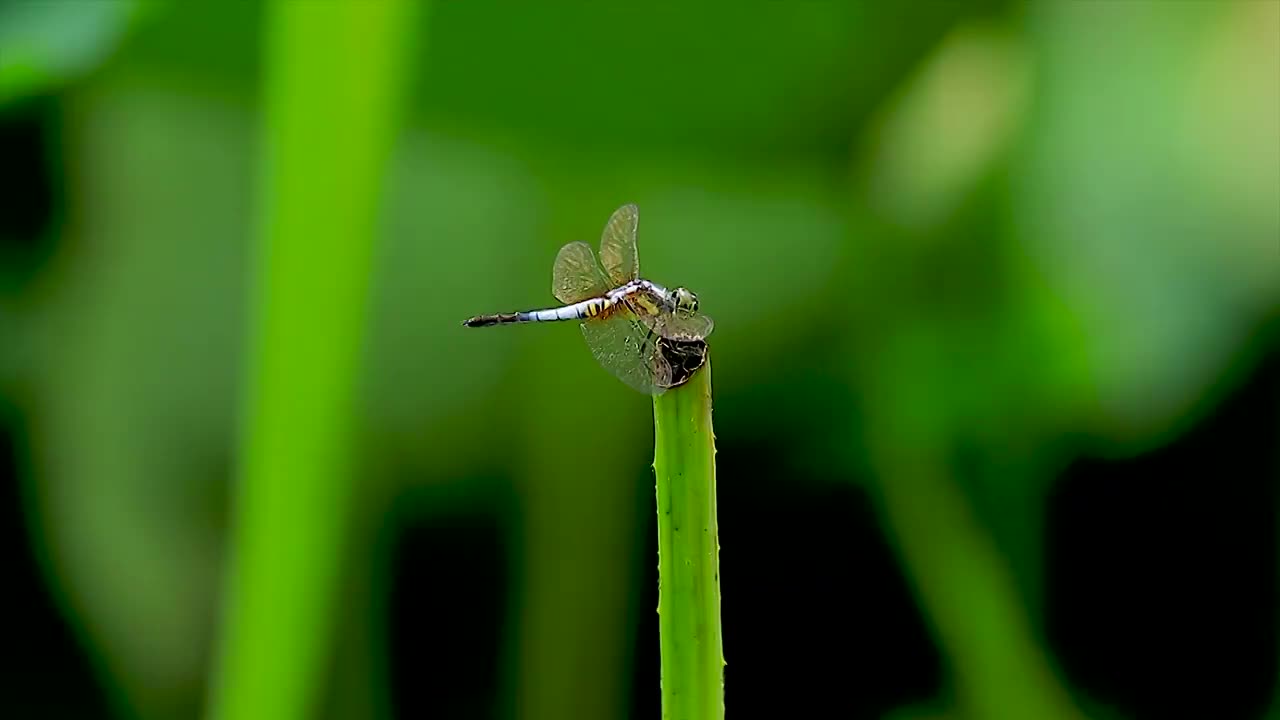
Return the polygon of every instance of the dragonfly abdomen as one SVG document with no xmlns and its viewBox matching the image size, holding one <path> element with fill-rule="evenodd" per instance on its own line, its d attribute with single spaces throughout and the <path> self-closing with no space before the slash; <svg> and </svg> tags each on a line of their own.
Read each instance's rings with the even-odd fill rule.
<svg viewBox="0 0 1280 720">
<path fill-rule="evenodd" d="M 503 324 L 537 322 L 550 322 L 589 319 L 595 317 L 605 310 L 610 303 L 606 298 L 594 298 L 580 302 L 555 308 L 512 313 L 483 315 L 467 319 L 463 324 L 468 327 L 480 327 Z"/>
</svg>

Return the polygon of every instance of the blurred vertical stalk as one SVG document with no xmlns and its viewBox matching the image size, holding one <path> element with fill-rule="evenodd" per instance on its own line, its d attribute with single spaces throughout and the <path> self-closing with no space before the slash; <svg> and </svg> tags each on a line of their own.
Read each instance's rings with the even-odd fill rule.
<svg viewBox="0 0 1280 720">
<path fill-rule="evenodd" d="M 417 3 L 406 0 L 307 3 L 278 0 L 265 9 L 266 64 L 263 189 L 259 248 L 253 273 L 252 333 L 246 358 L 238 485 L 234 496 L 233 547 L 224 599 L 224 622 L 210 700 L 210 716 L 227 720 L 266 718 L 288 720 L 314 716 L 332 633 L 332 613 L 350 497 L 356 381 L 364 330 L 369 269 L 383 175 L 393 141 L 400 102 L 406 85 L 406 52 Z"/>
<path fill-rule="evenodd" d="M 582 381 L 563 374 L 563 336 L 548 335 L 530 339 L 520 366 L 523 372 L 543 380 L 520 391 L 526 430 L 516 433 L 508 447 L 523 468 L 517 486 L 522 517 L 512 536 L 519 560 L 513 564 L 512 631 L 508 637 L 507 668 L 498 717 L 529 718 L 615 718 L 628 717 L 634 599 L 639 580 L 631 562 L 636 552 L 636 506 L 650 507 L 651 496 L 640 495 L 633 475 L 607 471 L 632 452 L 632 433 L 625 427 L 583 428 L 571 453 L 576 472 L 566 472 L 563 426 L 547 422 L 547 407 L 555 407 L 559 417 L 590 417 L 600 412 L 599 394 L 584 390 Z"/>
<path fill-rule="evenodd" d="M 948 664 L 957 699 L 966 716 L 991 720 L 1033 718 L 1064 720 L 1078 718 L 1074 706 L 1035 639 L 1012 578 L 991 538 L 980 530 L 968 504 L 949 477 L 937 468 L 920 467 L 911 460 L 894 465 L 895 474 L 879 486 L 881 506 L 922 606 L 928 616 Z"/>
<path fill-rule="evenodd" d="M 718 534 L 715 487 L 715 452 L 712 416 L 710 360 L 685 384 L 654 398 L 656 487 L 659 543 L 659 595 L 662 701 L 664 720 L 705 720 L 724 717 L 723 668 L 718 571 Z"/>
<path fill-rule="evenodd" d="M 871 488 L 890 537 L 943 654 L 961 716 L 994 720 L 1076 720 L 1080 715 L 1037 640 L 1005 559 L 991 536 L 982 527 L 946 463 L 942 437 L 903 416 L 899 409 L 913 405 L 886 393 L 869 405 L 881 409 L 872 413 L 871 455 L 879 476 Z"/>
</svg>

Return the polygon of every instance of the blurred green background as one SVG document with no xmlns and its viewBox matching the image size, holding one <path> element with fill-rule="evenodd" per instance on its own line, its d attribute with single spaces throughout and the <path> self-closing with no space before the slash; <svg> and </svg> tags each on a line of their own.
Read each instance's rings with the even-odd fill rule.
<svg viewBox="0 0 1280 720">
<path fill-rule="evenodd" d="M 5 635 L 0 714 L 5 717 L 658 718 L 659 707 L 650 403 L 599 369 L 573 326 L 463 331 L 465 316 L 546 306 L 555 250 L 572 239 L 593 242 L 614 207 L 639 203 L 642 273 L 663 284 L 691 286 L 713 318 L 727 711 L 732 718 L 1278 718 L 1280 395 L 1280 3 L 1114 0 L 1008 3 L 771 2 L 704 5 L 286 0 L 274 3 L 0 0 L 0 469 Z"/>
</svg>

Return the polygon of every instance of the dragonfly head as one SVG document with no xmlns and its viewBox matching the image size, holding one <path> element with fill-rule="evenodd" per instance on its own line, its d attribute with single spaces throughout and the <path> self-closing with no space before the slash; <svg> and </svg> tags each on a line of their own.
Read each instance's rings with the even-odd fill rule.
<svg viewBox="0 0 1280 720">
<path fill-rule="evenodd" d="M 698 300 L 696 294 L 684 287 L 679 287 L 674 290 L 674 294 L 676 303 L 676 309 L 682 311 L 692 313 L 698 311 Z"/>
</svg>

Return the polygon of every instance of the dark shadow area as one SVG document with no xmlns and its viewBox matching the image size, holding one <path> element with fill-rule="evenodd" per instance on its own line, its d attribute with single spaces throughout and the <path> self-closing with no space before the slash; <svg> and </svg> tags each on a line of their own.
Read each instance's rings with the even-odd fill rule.
<svg viewBox="0 0 1280 720">
<path fill-rule="evenodd" d="M 1120 460 L 1081 459 L 1066 471 L 1049 502 L 1047 561 L 1048 636 L 1074 685 L 1093 699 L 1133 717 L 1259 718 L 1271 699 L 1277 674 L 1277 504 L 1277 479 L 1280 474 L 1280 354 L 1271 331 L 1270 352 L 1210 416 L 1172 444 L 1135 458 Z"/>
<path fill-rule="evenodd" d="M 85 653 L 46 588 L 45 579 L 37 563 L 25 515 L 20 482 L 26 446 L 14 410 L 0 401 L 0 565 L 4 574 L 3 643 L 0 647 L 0 694 L 11 717 L 70 718 L 104 718 L 109 716 L 106 699 Z"/>
<path fill-rule="evenodd" d="M 56 97 L 32 99 L 0 108 L 0 191 L 0 292 L 11 290 L 27 281 L 51 254 L 60 219 L 64 216 L 65 192 L 61 151 L 61 114 Z"/>
<path fill-rule="evenodd" d="M 504 628 L 508 613 L 508 559 L 500 520 L 492 516 L 479 514 L 449 516 L 407 524 L 393 544 L 387 618 L 389 683 L 394 716 L 405 718 L 425 717 L 464 720 L 495 717 Z"/>
</svg>

